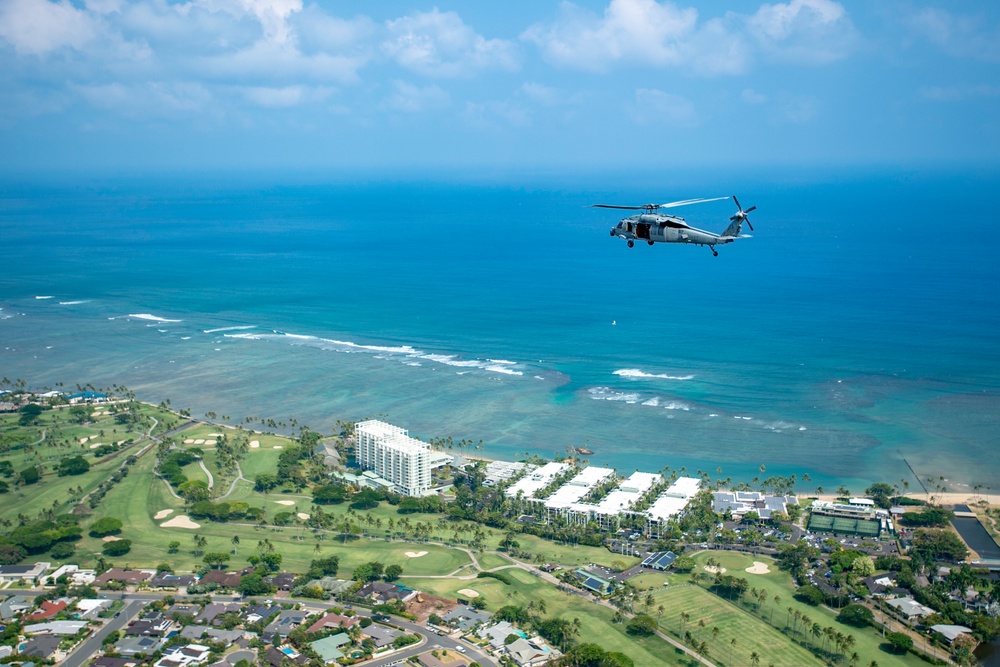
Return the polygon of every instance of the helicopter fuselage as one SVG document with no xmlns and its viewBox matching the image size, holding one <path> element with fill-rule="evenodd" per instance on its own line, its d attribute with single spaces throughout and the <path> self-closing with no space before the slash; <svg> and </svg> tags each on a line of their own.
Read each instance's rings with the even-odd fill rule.
<svg viewBox="0 0 1000 667">
<path fill-rule="evenodd" d="M 611 231 L 611 235 L 631 241 L 642 240 L 651 245 L 656 242 L 675 243 L 682 243 L 713 246 L 732 242 L 735 238 L 720 235 L 688 226 L 681 217 L 646 213 L 623 218 Z"/>
</svg>

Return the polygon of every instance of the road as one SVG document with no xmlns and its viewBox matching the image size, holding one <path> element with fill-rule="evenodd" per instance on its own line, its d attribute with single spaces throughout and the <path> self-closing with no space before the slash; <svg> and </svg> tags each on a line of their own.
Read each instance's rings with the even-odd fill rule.
<svg viewBox="0 0 1000 667">
<path fill-rule="evenodd" d="M 124 627 L 134 618 L 135 618 L 151 599 L 132 599 L 127 601 L 124 608 L 119 612 L 117 617 L 110 619 L 102 628 L 85 640 L 61 663 L 61 667 L 80 667 L 89 660 L 101 649 L 103 640 L 111 633 Z"/>
</svg>

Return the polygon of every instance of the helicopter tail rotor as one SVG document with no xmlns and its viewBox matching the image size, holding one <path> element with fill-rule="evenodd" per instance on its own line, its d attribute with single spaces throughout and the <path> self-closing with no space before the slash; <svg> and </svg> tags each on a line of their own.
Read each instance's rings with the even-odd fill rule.
<svg viewBox="0 0 1000 667">
<path fill-rule="evenodd" d="M 752 206 L 748 209 L 744 210 L 735 195 L 731 196 L 738 208 L 738 212 L 729 218 L 733 222 L 739 221 L 741 222 L 745 221 L 751 231 L 755 231 L 748 217 L 749 212 L 756 210 L 757 206 Z"/>
</svg>

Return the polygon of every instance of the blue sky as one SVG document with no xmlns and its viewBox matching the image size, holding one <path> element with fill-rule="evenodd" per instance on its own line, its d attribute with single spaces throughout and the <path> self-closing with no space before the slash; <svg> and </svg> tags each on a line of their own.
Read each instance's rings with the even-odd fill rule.
<svg viewBox="0 0 1000 667">
<path fill-rule="evenodd" d="M 1000 150 L 1000 4 L 985 2 L 844 2 L 805 0 L 771 3 L 674 2 L 649 0 L 461 2 L 312 2 L 308 0 L 0 0 L 0 170 L 324 168 L 333 169 L 513 169 L 592 170 L 673 165 L 755 165 L 960 164 L 996 165 Z"/>
</svg>

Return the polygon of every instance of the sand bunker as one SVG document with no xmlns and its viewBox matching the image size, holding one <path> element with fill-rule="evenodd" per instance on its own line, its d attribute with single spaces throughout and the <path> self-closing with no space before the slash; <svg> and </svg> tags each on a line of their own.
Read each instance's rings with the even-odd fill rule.
<svg viewBox="0 0 1000 667">
<path fill-rule="evenodd" d="M 287 506 L 292 506 L 296 504 L 295 501 L 289 500 L 277 500 L 276 503 L 279 504 Z"/>
<path fill-rule="evenodd" d="M 222 437 L 223 434 L 219 433 L 212 433 L 208 434 L 208 437 L 213 437 L 215 438 Z"/>
<path fill-rule="evenodd" d="M 302 520 L 308 520 L 310 517 L 310 515 L 306 513 L 299 512 L 298 514 L 297 512 L 297 517 Z"/>
<path fill-rule="evenodd" d="M 103 444 L 101 443 L 94 443 L 89 445 L 89 449 L 96 449 L 96 448 L 101 446 Z"/>
<path fill-rule="evenodd" d="M 752 566 L 745 569 L 746 572 L 753 574 L 761 574 L 761 575 L 770 573 L 770 570 L 767 564 L 759 561 L 754 561 Z"/>
<path fill-rule="evenodd" d="M 259 448 L 261 443 L 257 440 L 252 440 L 254 441 L 250 441 L 249 446 L 251 448 Z"/>
<path fill-rule="evenodd" d="M 88 442 L 89 438 L 87 437 L 81 437 L 79 441 L 80 444 L 84 444 Z"/>
<path fill-rule="evenodd" d="M 471 589 L 465 588 L 466 589 L 461 589 L 457 591 L 460 595 L 463 595 L 469 598 L 475 598 L 481 595 L 476 591 Z"/>
<path fill-rule="evenodd" d="M 201 438 L 199 438 L 194 440 L 194 444 L 199 445 L 204 444 L 205 442 L 205 440 Z"/>
<path fill-rule="evenodd" d="M 190 529 L 196 529 L 201 527 L 201 525 L 192 521 L 187 515 L 180 515 L 159 525 L 162 527 L 174 527 Z"/>
<path fill-rule="evenodd" d="M 175 511 L 172 509 L 165 509 L 157 512 L 154 517 L 155 520 L 160 520 L 165 518 Z"/>
<path fill-rule="evenodd" d="M 708 572 L 714 574 L 722 574 L 726 573 L 727 569 L 725 567 L 717 566 L 704 566 L 703 569 Z"/>
<path fill-rule="evenodd" d="M 101 540 L 104 542 L 109 542 L 118 541 L 122 539 L 122 538 L 115 536 L 106 536 Z"/>
<path fill-rule="evenodd" d="M 206 439 L 204 444 L 209 445 L 213 445 L 213 446 L 217 444 L 217 440 L 213 439 Z"/>
<path fill-rule="evenodd" d="M 282 449 L 283 447 L 279 445 L 276 445 L 272 448 L 275 449 Z"/>
<path fill-rule="evenodd" d="M 190 438 L 183 440 L 184 444 L 192 444 L 194 443 L 194 439 Z"/>
<path fill-rule="evenodd" d="M 418 558 L 424 556 L 429 552 L 426 551 L 420 551 L 416 552 L 410 551 L 405 551 L 405 555 L 410 558 Z"/>
</svg>

